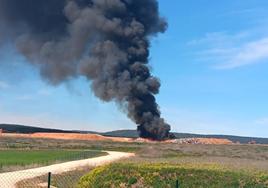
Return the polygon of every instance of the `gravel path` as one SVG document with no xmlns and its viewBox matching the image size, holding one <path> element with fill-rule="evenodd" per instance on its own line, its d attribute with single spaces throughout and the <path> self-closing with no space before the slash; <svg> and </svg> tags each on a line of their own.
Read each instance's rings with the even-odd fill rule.
<svg viewBox="0 0 268 188">
<path fill-rule="evenodd" d="M 52 174 L 59 174 L 65 172 L 74 170 L 80 167 L 89 166 L 99 166 L 105 164 L 110 163 L 123 158 L 128 158 L 133 156 L 136 154 L 130 153 L 120 152 L 104 151 L 108 153 L 108 155 L 99 157 L 82 160 L 73 161 L 57 164 L 52 165 L 38 168 L 24 170 L 5 173 L 1 173 L 0 176 L 0 188 L 16 188 L 16 184 L 20 181 L 27 179 L 33 178 L 44 175 L 48 174 L 48 172 L 52 172 Z"/>
</svg>

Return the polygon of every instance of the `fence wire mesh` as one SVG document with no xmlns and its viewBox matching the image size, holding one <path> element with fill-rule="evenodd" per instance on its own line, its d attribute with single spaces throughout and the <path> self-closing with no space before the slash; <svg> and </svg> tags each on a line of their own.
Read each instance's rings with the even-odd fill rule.
<svg viewBox="0 0 268 188">
<path fill-rule="evenodd" d="M 88 162 L 82 160 L 89 160 L 93 157 L 101 156 L 105 153 L 99 151 L 89 150 L 90 151 L 85 150 L 83 151 L 75 150 L 55 151 L 57 152 L 55 157 L 49 156 L 49 161 L 47 156 L 52 154 L 54 150 L 45 150 L 40 152 L 49 153 L 41 160 L 39 159 L 38 164 L 33 163 L 35 162 L 30 163 L 20 160 L 20 156 L 18 153 L 18 160 L 14 163 L 8 164 L 9 160 L 4 161 L 4 162 L 0 160 L 0 188 L 39 188 L 48 187 L 48 173 L 52 172 L 51 179 L 51 188 L 73 188 L 77 185 L 80 178 L 91 170 L 95 166 L 95 162 L 90 162 L 91 166 L 87 166 Z M 68 166 L 67 170 L 68 169 L 72 171 L 65 172 L 64 164 Z M 55 170 L 56 171 L 51 171 L 51 165 Z M 22 150 L 22 152 L 29 152 L 26 150 Z M 81 166 L 79 167 L 72 167 L 74 166 Z"/>
<path fill-rule="evenodd" d="M 15 188 L 19 187 L 24 188 L 32 188 L 39 187 L 39 184 L 44 183 L 47 181 L 47 176 L 44 172 L 40 173 L 34 172 L 11 172 L 7 173 L 4 173 L 0 174 L 0 188 Z"/>
<path fill-rule="evenodd" d="M 73 188 L 77 187 L 80 178 L 87 173 L 93 168 L 91 167 L 82 167 L 84 168 L 79 168 L 75 170 L 59 174 L 55 174 L 51 173 L 51 177 L 49 182 L 49 172 L 33 172 L 29 171 L 23 172 L 12 172 L 4 173 L 0 174 L 0 188 L 47 188 L 50 181 L 51 188 Z"/>
</svg>

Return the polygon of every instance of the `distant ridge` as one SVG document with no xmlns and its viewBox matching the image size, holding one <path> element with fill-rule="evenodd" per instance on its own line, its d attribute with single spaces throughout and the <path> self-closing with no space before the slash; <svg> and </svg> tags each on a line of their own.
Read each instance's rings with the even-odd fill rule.
<svg viewBox="0 0 268 188">
<path fill-rule="evenodd" d="M 120 137 L 136 138 L 140 137 L 139 136 L 137 131 L 135 130 L 114 130 L 116 131 L 112 131 L 103 133 L 100 133 L 104 136 Z"/>
<path fill-rule="evenodd" d="M 257 143 L 255 144 L 268 144 L 268 138 L 249 137 L 238 136 L 228 135 L 207 135 L 199 134 L 181 133 L 173 133 L 178 139 L 183 138 L 213 138 L 226 139 L 230 140 L 235 143 L 239 142 L 239 143 L 243 144 L 247 144 L 253 141 Z M 135 130 L 117 130 L 115 131 L 108 132 L 104 133 L 101 133 L 102 135 L 107 136 L 122 137 L 137 138 L 138 136 L 138 132 Z"/>
<path fill-rule="evenodd" d="M 1 129 L 6 133 L 20 133 L 24 134 L 28 133 L 45 132 L 52 133 L 50 132 L 59 133 L 72 133 L 75 131 L 69 131 L 57 129 L 44 128 L 31 126 L 20 125 L 12 124 L 0 124 L 0 129 Z"/>
<path fill-rule="evenodd" d="M 120 137 L 137 138 L 139 133 L 135 130 L 117 130 L 103 133 L 90 131 L 69 130 L 54 129 L 29 126 L 22 125 L 6 124 L 0 124 L 0 129 L 4 129 L 4 132 L 11 133 L 24 133 L 22 134 L 31 133 L 41 132 L 52 133 L 90 133 L 104 135 L 102 136 Z M 268 138 L 248 137 L 237 136 L 229 135 L 207 135 L 199 134 L 179 133 L 174 133 L 177 139 L 178 138 L 213 138 L 228 139 L 235 143 L 238 142 L 242 144 L 247 144 L 253 141 L 257 144 L 268 144 Z"/>
</svg>

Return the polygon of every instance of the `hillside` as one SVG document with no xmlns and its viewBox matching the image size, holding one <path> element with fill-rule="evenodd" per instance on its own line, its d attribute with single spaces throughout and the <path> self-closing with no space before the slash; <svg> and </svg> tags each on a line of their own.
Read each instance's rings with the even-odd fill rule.
<svg viewBox="0 0 268 188">
<path fill-rule="evenodd" d="M 35 132 L 44 133 L 90 133 L 104 135 L 102 136 L 118 137 L 137 138 L 139 133 L 135 130 L 119 130 L 101 133 L 97 132 L 89 131 L 82 131 L 72 130 L 73 131 L 68 130 L 54 129 L 45 128 L 30 126 L 19 125 L 7 124 L 0 124 L 0 129 L 2 129 L 7 133 L 20 133 L 24 134 L 29 133 L 37 133 Z M 238 143 L 245 144 L 246 144 L 253 141 L 257 143 L 258 144 L 268 144 L 268 138 L 247 137 L 236 136 L 230 135 L 205 135 L 199 134 L 179 133 L 173 133 L 178 139 L 183 138 L 213 138 L 226 139 L 230 140 L 235 143 L 240 142 Z"/>
<path fill-rule="evenodd" d="M 245 144 L 254 141 L 258 144 L 268 144 L 268 138 L 247 137 L 228 135 L 206 135 L 198 134 L 180 133 L 173 133 L 178 139 L 183 138 L 211 138 L 226 139 L 230 140 L 235 143 L 240 142 L 238 143 Z M 124 137 L 137 138 L 138 136 L 138 132 L 135 130 L 116 130 L 118 131 L 114 131 L 103 133 L 100 134 L 107 136 Z"/>
<path fill-rule="evenodd" d="M 114 131 L 107 132 L 103 133 L 99 133 L 103 135 L 103 136 L 107 136 L 120 137 L 136 138 L 140 137 L 139 136 L 137 131 L 135 130 L 116 130 Z"/>
<path fill-rule="evenodd" d="M 1 129 L 6 133 L 23 133 L 21 134 L 28 133 L 44 132 L 51 133 L 70 133 L 74 131 L 69 131 L 57 129 L 53 129 L 45 128 L 30 126 L 19 125 L 11 124 L 0 124 L 0 129 Z"/>
</svg>

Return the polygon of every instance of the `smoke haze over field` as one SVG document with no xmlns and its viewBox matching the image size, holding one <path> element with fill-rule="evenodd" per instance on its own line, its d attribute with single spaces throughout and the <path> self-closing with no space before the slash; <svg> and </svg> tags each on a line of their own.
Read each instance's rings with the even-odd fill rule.
<svg viewBox="0 0 268 188">
<path fill-rule="evenodd" d="M 96 96 L 105 102 L 114 101 L 121 105 L 127 112 L 128 116 L 138 125 L 138 129 L 141 137 L 149 138 L 160 140 L 169 137 L 170 126 L 161 117 L 154 95 L 159 92 L 160 85 L 160 81 L 156 78 L 152 76 L 148 67 L 149 48 L 150 44 L 149 39 L 158 33 L 166 30 L 167 25 L 164 19 L 159 16 L 158 7 L 157 0 L 62 0 L 58 1 L 54 0 L 0 0 L 0 27 L 5 29 L 0 29 L 0 43 L 7 41 L 15 43 L 18 51 L 26 57 L 30 63 L 38 67 L 43 78 L 51 84 L 56 85 L 68 80 L 82 75 L 92 82 L 91 88 Z"/>
</svg>

